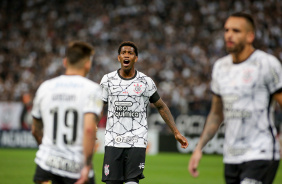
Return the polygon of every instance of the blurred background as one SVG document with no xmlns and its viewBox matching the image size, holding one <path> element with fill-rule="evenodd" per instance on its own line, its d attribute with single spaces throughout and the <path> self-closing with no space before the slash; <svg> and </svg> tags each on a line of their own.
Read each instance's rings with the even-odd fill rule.
<svg viewBox="0 0 282 184">
<path fill-rule="evenodd" d="M 281 61 L 282 57 L 282 4 L 281 0 L 188 0 L 177 1 L 173 0 L 37 0 L 0 0 L 0 130 L 30 130 L 31 120 L 30 112 L 34 95 L 39 85 L 44 81 L 64 73 L 62 62 L 64 56 L 65 46 L 69 41 L 76 40 L 87 41 L 94 45 L 96 53 L 93 59 L 93 65 L 88 78 L 99 83 L 104 74 L 118 69 L 117 52 L 120 42 L 129 40 L 135 42 L 139 48 L 139 58 L 136 69 L 150 76 L 155 82 L 158 88 L 158 92 L 170 109 L 180 130 L 187 136 L 198 136 L 201 132 L 207 114 L 210 108 L 211 93 L 209 89 L 212 68 L 215 61 L 226 54 L 224 47 L 223 32 L 223 26 L 226 18 L 232 13 L 239 11 L 244 11 L 253 15 L 257 25 L 255 47 L 274 55 Z M 170 131 L 160 119 L 154 108 L 149 107 L 148 114 L 149 126 L 156 129 L 164 135 L 169 135 Z M 277 108 L 276 115 L 278 130 L 282 121 L 280 108 Z M 103 117 L 98 127 L 105 127 L 106 117 Z"/>
</svg>

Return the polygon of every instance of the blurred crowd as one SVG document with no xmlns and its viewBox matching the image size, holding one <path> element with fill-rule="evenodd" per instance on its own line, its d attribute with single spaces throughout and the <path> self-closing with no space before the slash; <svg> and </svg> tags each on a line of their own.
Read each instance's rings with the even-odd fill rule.
<svg viewBox="0 0 282 184">
<path fill-rule="evenodd" d="M 64 70 L 62 63 L 66 43 L 72 40 L 82 40 L 92 43 L 95 47 L 96 53 L 93 59 L 93 66 L 88 77 L 92 80 L 99 83 L 104 74 L 118 69 L 117 52 L 119 44 L 123 41 L 129 40 L 135 42 L 139 48 L 139 59 L 136 66 L 138 70 L 148 75 L 155 81 L 160 95 L 170 108 L 174 116 L 181 114 L 207 114 L 210 107 L 211 94 L 209 88 L 212 67 L 216 59 L 226 54 L 224 47 L 223 32 L 224 21 L 232 12 L 243 11 L 250 13 L 254 16 L 257 26 L 255 47 L 274 55 L 282 61 L 282 4 L 280 0 L 237 0 L 232 1 L 220 0 L 184 0 L 180 1 L 170 0 L 41 0 L 24 0 L 18 1 L 0 0 L 0 101 L 21 101 L 24 94 L 28 93 L 33 96 L 39 85 L 45 80 L 62 74 Z"/>
</svg>

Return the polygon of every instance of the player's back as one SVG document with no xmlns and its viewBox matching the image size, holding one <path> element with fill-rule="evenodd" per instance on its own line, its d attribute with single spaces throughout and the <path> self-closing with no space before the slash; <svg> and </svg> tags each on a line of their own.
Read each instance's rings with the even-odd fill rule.
<svg viewBox="0 0 282 184">
<path fill-rule="evenodd" d="M 100 95 L 100 86 L 97 84 L 83 77 L 76 75 L 63 75 L 44 82 L 39 88 L 37 92 L 34 105 L 35 105 L 35 110 L 32 115 L 41 117 L 43 121 L 44 129 L 42 143 L 37 154 L 36 162 L 41 166 L 48 170 L 49 168 L 58 167 L 59 170 L 64 170 L 63 165 L 72 165 L 72 168 L 66 169 L 65 170 L 71 173 L 78 171 L 83 163 L 82 147 L 83 139 L 83 115 L 85 112 L 89 112 L 95 113 L 95 109 L 93 112 L 93 105 L 89 104 L 94 102 L 89 98 L 94 98 Z M 65 162 L 68 164 L 59 164 Z"/>
</svg>

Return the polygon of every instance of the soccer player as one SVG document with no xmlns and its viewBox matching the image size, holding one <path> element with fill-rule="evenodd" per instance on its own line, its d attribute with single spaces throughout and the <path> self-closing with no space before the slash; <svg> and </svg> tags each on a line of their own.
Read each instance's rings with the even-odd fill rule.
<svg viewBox="0 0 282 184">
<path fill-rule="evenodd" d="M 33 119 L 32 132 L 39 146 L 39 150 L 37 151 L 35 161 L 37 166 L 34 178 L 34 183 L 45 183 L 51 180 L 53 184 L 70 184 L 95 183 L 94 174 L 92 167 L 92 157 L 96 137 L 97 125 L 103 107 L 103 103 L 100 97 L 102 91 L 99 84 L 93 82 L 85 78 L 91 67 L 91 58 L 94 53 L 93 47 L 87 43 L 79 41 L 70 42 L 66 50 L 66 56 L 63 61 L 66 68 L 65 74 L 52 79 L 48 80 L 41 84 L 36 93 L 32 111 Z"/>
<path fill-rule="evenodd" d="M 147 138 L 148 129 L 147 118 L 147 108 L 149 103 L 153 103 L 158 110 L 160 114 L 172 131 L 176 140 L 180 142 L 182 148 L 186 148 L 188 146 L 188 142 L 186 138 L 180 134 L 174 122 L 173 118 L 169 109 L 158 94 L 156 86 L 152 79 L 139 71 L 135 70 L 135 64 L 138 59 L 138 48 L 133 42 L 127 41 L 121 43 L 118 49 L 118 60 L 121 64 L 121 68 L 108 74 L 104 75 L 100 83 L 102 87 L 102 98 L 104 102 L 108 104 L 108 108 L 107 121 L 105 135 L 105 151 L 102 177 L 102 181 L 108 184 L 121 184 L 124 182 L 127 184 L 135 184 L 139 183 L 139 180 L 144 178 L 143 172 L 145 165 L 145 156 L 146 148 L 148 143 Z"/>
<path fill-rule="evenodd" d="M 253 42 L 255 38 L 255 27 L 254 20 L 249 14 L 238 12 L 229 16 L 224 25 L 224 35 L 226 51 L 231 54 L 217 60 L 213 68 L 211 85 L 211 89 L 213 93 L 212 102 L 212 106 L 203 131 L 199 141 L 190 159 L 188 169 L 192 176 L 197 177 L 198 175 L 197 167 L 202 156 L 202 149 L 215 134 L 222 122 L 224 122 L 226 128 L 225 132 L 224 153 L 224 166 L 225 180 L 227 184 L 237 184 L 258 183 L 269 184 L 273 182 L 279 163 L 279 143 L 277 137 L 277 131 L 273 119 L 273 113 L 275 101 L 282 105 L 282 70 L 281 63 L 273 56 L 253 47 Z"/>
</svg>

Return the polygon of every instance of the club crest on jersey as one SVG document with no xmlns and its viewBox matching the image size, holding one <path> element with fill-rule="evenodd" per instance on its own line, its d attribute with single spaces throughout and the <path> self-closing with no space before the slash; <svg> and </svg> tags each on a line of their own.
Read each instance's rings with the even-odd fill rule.
<svg viewBox="0 0 282 184">
<path fill-rule="evenodd" d="M 104 173 L 106 176 L 109 175 L 109 171 L 110 173 L 109 169 L 109 165 L 107 164 L 105 164 L 104 169 Z"/>
<path fill-rule="evenodd" d="M 137 85 L 134 84 L 135 87 L 133 91 L 138 94 L 142 92 L 141 86 L 143 85 L 135 84 Z"/>
<path fill-rule="evenodd" d="M 252 76 L 253 70 L 251 69 L 247 69 L 245 70 L 244 70 L 243 74 L 242 78 L 243 76 L 243 81 L 246 83 L 248 83 L 252 81 L 253 77 Z"/>
</svg>

